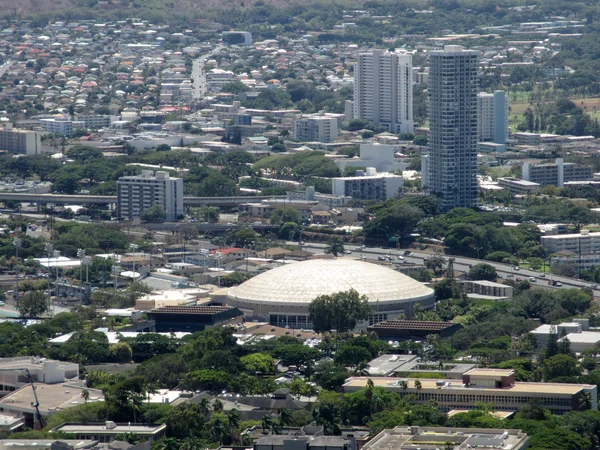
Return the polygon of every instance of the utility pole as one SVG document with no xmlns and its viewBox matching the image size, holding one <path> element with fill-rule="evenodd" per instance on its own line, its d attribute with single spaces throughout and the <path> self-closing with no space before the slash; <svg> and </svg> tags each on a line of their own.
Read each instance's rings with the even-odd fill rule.
<svg viewBox="0 0 600 450">
<path fill-rule="evenodd" d="M 13 242 L 15 246 L 16 251 L 15 272 L 16 277 L 16 281 L 15 298 L 14 296 L 15 304 L 18 305 L 19 303 L 19 248 L 21 247 L 22 243 L 22 239 L 18 237 L 16 237 Z"/>
<path fill-rule="evenodd" d="M 48 297 L 48 305 L 49 307 L 51 303 L 50 286 L 50 277 L 51 273 L 50 268 L 50 258 L 53 253 L 54 248 L 52 244 L 48 242 L 45 246 L 45 250 L 47 255 L 47 259 L 48 279 L 47 287 Z"/>
<path fill-rule="evenodd" d="M 80 302 L 84 301 L 83 300 L 83 266 L 86 253 L 85 249 L 84 249 L 79 248 L 77 252 L 77 255 L 80 259 L 80 283 L 79 294 Z"/>
</svg>

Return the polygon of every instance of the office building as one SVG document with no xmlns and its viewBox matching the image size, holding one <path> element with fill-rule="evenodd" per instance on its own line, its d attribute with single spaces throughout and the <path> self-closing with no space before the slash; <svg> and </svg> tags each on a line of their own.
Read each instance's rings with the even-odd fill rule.
<svg viewBox="0 0 600 450">
<path fill-rule="evenodd" d="M 77 129 L 85 129 L 85 123 L 82 121 L 73 121 L 69 119 L 65 118 L 56 119 L 52 118 L 53 119 L 40 119 L 40 124 L 43 130 L 47 131 L 45 132 L 66 136 L 64 137 L 69 137 L 73 135 L 73 131 Z"/>
<path fill-rule="evenodd" d="M 569 341 L 571 350 L 577 353 L 592 349 L 600 345 L 600 328 L 590 328 L 589 319 L 583 318 L 576 318 L 569 322 L 565 322 L 555 325 L 544 324 L 533 330 L 528 334 L 535 336 L 538 350 L 546 348 L 551 335 L 561 343 L 565 338 Z"/>
<path fill-rule="evenodd" d="M 354 73 L 354 92 L 353 115 L 355 119 L 368 119 L 375 125 L 388 127 L 389 131 L 397 133 L 413 133 L 414 127 L 413 113 L 412 70 L 412 55 L 407 53 L 394 53 L 377 50 L 371 52 L 359 54 Z"/>
<path fill-rule="evenodd" d="M 119 218 L 128 220 L 139 219 L 142 213 L 155 205 L 159 205 L 164 208 L 167 221 L 177 221 L 183 214 L 183 180 L 179 178 L 171 178 L 168 172 L 160 171 L 155 172 L 143 170 L 142 175 L 121 177 L 117 182 L 117 209 Z"/>
<path fill-rule="evenodd" d="M 508 139 L 508 98 L 504 91 L 496 91 L 492 94 L 483 92 L 478 93 L 477 97 L 478 115 L 478 141 L 491 141 L 497 144 L 505 144 Z"/>
<path fill-rule="evenodd" d="M 435 450 L 446 449 L 450 450 L 479 449 L 523 450 L 528 448 L 528 435 L 520 430 L 512 429 L 466 428 L 431 427 L 409 426 L 399 426 L 393 429 L 385 429 L 363 446 L 363 450 Z"/>
<path fill-rule="evenodd" d="M 336 140 L 338 136 L 338 119 L 334 117 L 329 117 L 322 114 L 314 114 L 316 115 L 299 116 L 295 117 L 293 129 L 293 138 L 298 141 L 319 142 L 332 142 Z"/>
<path fill-rule="evenodd" d="M 387 320 L 369 326 L 368 331 L 373 332 L 381 339 L 422 339 L 429 335 L 436 334 L 443 338 L 449 337 L 462 328 L 459 323 L 411 320 Z M 411 311 L 408 315 L 412 314 L 413 303 L 408 306 L 408 310 Z"/>
<path fill-rule="evenodd" d="M 593 167 L 574 163 L 565 163 L 563 158 L 557 158 L 554 163 L 538 164 L 534 164 L 530 162 L 524 162 L 522 169 L 522 179 L 536 183 L 542 186 L 551 185 L 562 187 L 566 182 L 592 180 L 593 178 Z"/>
<path fill-rule="evenodd" d="M 398 194 L 399 190 L 403 185 L 403 177 L 399 175 L 395 175 L 387 172 L 379 173 L 372 167 L 367 167 L 366 171 L 356 170 L 356 176 L 350 177 L 341 177 L 333 178 L 332 191 L 333 195 L 340 196 L 349 196 L 356 200 L 367 200 L 384 201 Z"/>
<path fill-rule="evenodd" d="M 12 154 L 36 155 L 42 153 L 41 134 L 36 131 L 16 129 L 12 127 L 12 124 L 8 123 L 0 127 L 0 149 Z"/>
<path fill-rule="evenodd" d="M 440 410 L 446 412 L 456 409 L 473 409 L 479 403 L 491 404 L 496 411 L 517 411 L 524 406 L 536 402 L 553 413 L 559 415 L 575 410 L 581 410 L 587 393 L 591 396 L 592 409 L 597 409 L 597 386 L 585 384 L 520 382 L 515 381 L 515 375 L 513 369 L 499 369 L 475 368 L 463 374 L 462 380 L 419 379 L 420 387 L 414 386 L 417 379 L 407 378 L 372 377 L 350 377 L 342 387 L 346 393 L 355 392 L 365 388 L 370 378 L 376 387 L 381 387 L 387 391 L 396 393 L 402 397 L 409 395 L 413 396 L 417 404 L 427 404 L 432 401 L 436 402 Z"/>
<path fill-rule="evenodd" d="M 428 88 L 429 95 L 428 114 L 430 125 L 428 140 L 429 153 L 428 178 L 425 183 L 429 190 L 440 197 L 440 209 L 446 211 L 455 207 L 473 207 L 477 203 L 477 96 L 479 80 L 478 71 L 478 62 L 479 52 L 465 49 L 457 45 L 446 45 L 443 50 L 429 52 L 430 74 Z"/>
<path fill-rule="evenodd" d="M 222 39 L 224 44 L 233 45 L 243 45 L 245 46 L 252 45 L 252 33 L 245 31 L 224 31 L 222 34 Z"/>
<path fill-rule="evenodd" d="M 502 299 L 509 299 L 513 297 L 513 287 L 509 285 L 485 280 L 465 280 L 460 283 L 462 291 L 472 298 L 490 298 L 499 300 Z"/>
</svg>

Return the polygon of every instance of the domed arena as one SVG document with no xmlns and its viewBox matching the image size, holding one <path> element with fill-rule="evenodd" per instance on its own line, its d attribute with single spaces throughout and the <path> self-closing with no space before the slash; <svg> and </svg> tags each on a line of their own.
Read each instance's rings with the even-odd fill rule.
<svg viewBox="0 0 600 450">
<path fill-rule="evenodd" d="M 314 259 L 282 266 L 256 276 L 229 291 L 227 295 L 227 303 L 238 308 L 244 312 L 247 320 L 266 320 L 272 325 L 294 328 L 307 329 L 312 327 L 308 317 L 310 304 L 316 297 L 354 289 L 361 295 L 365 295 L 373 308 L 374 314 L 370 322 L 375 323 L 395 318 L 402 314 L 409 316 L 415 303 L 425 310 L 434 306 L 434 293 L 432 289 L 417 281 L 395 270 L 372 263 L 344 258 L 335 259 Z"/>
</svg>

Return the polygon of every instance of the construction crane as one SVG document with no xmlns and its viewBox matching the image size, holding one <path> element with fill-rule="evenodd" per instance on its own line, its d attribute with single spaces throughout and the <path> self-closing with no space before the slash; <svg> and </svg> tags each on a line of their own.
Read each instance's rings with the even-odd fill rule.
<svg viewBox="0 0 600 450">
<path fill-rule="evenodd" d="M 39 402 L 34 381 L 29 369 L 25 368 L 15 368 L 13 369 L 0 369 L 0 371 L 7 372 L 24 371 L 27 377 L 29 383 L 32 389 L 34 398 L 34 403 L 31 404 L 35 409 L 35 415 L 40 425 L 40 429 L 44 427 L 44 420 L 40 412 L 39 407 Z"/>
</svg>

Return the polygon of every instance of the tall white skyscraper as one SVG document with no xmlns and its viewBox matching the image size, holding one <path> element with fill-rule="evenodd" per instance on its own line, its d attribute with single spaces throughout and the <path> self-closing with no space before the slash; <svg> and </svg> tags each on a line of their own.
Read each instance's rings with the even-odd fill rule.
<svg viewBox="0 0 600 450">
<path fill-rule="evenodd" d="M 487 141 L 492 141 L 498 144 L 505 144 L 508 140 L 508 98 L 504 91 L 499 90 L 492 94 L 483 92 L 478 93 L 478 139 L 480 142 Z"/>
<path fill-rule="evenodd" d="M 373 50 L 372 52 L 359 54 L 354 75 L 354 94 L 353 115 L 354 119 L 368 119 L 375 125 L 388 127 L 391 132 L 400 133 L 413 133 L 414 127 L 413 112 L 412 55 L 408 53 L 395 53 L 379 50 Z"/>
<path fill-rule="evenodd" d="M 426 184 L 430 191 L 440 197 L 440 209 L 446 211 L 455 207 L 475 207 L 477 196 L 477 98 L 479 83 L 478 68 L 479 52 L 465 49 L 457 45 L 446 45 L 443 50 L 429 52 L 429 63 L 430 67 L 428 89 L 429 94 L 428 115 L 430 126 L 428 141 L 429 152 L 428 179 Z"/>
</svg>

